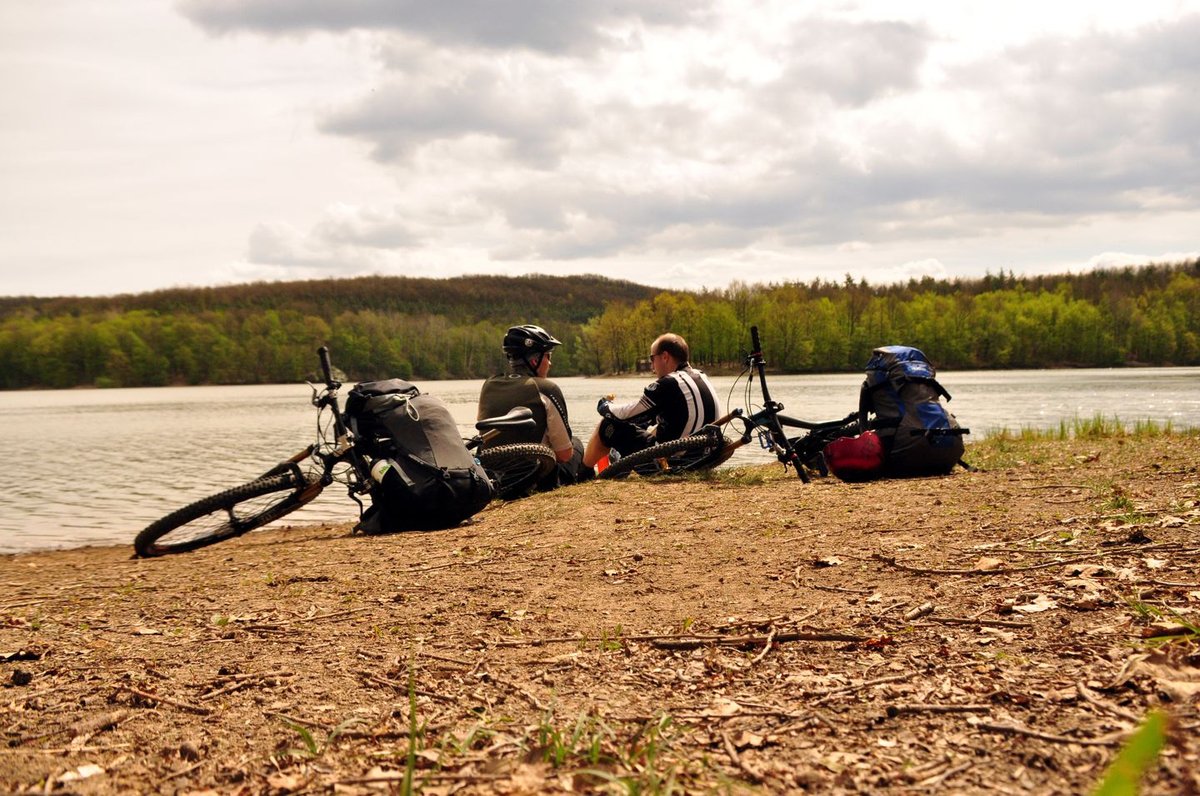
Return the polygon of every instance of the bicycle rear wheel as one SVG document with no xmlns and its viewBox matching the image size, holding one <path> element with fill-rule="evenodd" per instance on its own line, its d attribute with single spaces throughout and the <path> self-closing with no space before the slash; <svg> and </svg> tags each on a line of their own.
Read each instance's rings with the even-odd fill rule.
<svg viewBox="0 0 1200 796">
<path fill-rule="evenodd" d="M 711 432 L 703 432 L 679 439 L 658 444 L 622 457 L 599 473 L 598 478 L 610 479 L 623 478 L 635 472 L 642 476 L 680 474 L 685 472 L 712 468 L 728 459 L 734 449 L 732 443 L 727 443 L 720 431 L 715 429 Z"/>
<path fill-rule="evenodd" d="M 496 446 L 478 451 L 479 460 L 495 486 L 497 497 L 507 500 L 523 497 L 530 493 L 537 484 L 553 470 L 556 460 L 554 452 L 546 445 L 529 443 Z"/>
<path fill-rule="evenodd" d="M 153 557 L 190 551 L 243 534 L 286 515 L 313 499 L 321 489 L 305 490 L 310 484 L 298 472 L 288 471 L 258 479 L 197 501 L 176 511 L 149 525 L 136 536 L 134 544 L 137 557 Z"/>
</svg>

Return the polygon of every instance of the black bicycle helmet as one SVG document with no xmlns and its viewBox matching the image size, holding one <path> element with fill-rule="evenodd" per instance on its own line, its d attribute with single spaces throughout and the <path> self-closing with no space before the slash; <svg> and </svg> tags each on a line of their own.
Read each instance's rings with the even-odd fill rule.
<svg viewBox="0 0 1200 796">
<path fill-rule="evenodd" d="M 511 356 L 523 357 L 549 351 L 562 343 L 539 326 L 533 325 L 522 325 L 509 328 L 504 338 L 502 347 L 505 353 Z"/>
</svg>

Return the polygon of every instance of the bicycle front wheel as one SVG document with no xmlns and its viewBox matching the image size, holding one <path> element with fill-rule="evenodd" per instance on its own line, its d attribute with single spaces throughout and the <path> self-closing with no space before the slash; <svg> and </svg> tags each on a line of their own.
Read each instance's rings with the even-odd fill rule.
<svg viewBox="0 0 1200 796">
<path fill-rule="evenodd" d="M 725 461 L 733 452 L 732 443 L 727 443 L 719 432 L 715 434 L 699 433 L 679 439 L 657 444 L 622 457 L 599 473 L 598 477 L 605 479 L 623 478 L 635 472 L 642 476 L 674 474 L 712 468 Z"/>
<path fill-rule="evenodd" d="M 478 459 L 495 486 L 497 498 L 509 500 L 526 496 L 544 478 L 553 470 L 556 460 L 554 452 L 547 445 L 527 443 L 502 445 L 484 449 L 478 452 Z"/>
<path fill-rule="evenodd" d="M 136 536 L 134 544 L 137 557 L 153 557 L 189 551 L 238 536 L 286 515 L 313 499 L 321 489 L 305 489 L 312 485 L 296 472 L 290 471 L 258 479 L 195 502 L 176 511 L 149 525 Z"/>
</svg>

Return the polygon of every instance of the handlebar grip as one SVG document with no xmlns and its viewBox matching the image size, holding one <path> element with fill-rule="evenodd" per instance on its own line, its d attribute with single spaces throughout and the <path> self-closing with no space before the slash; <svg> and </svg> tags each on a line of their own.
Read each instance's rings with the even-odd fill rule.
<svg viewBox="0 0 1200 796">
<path fill-rule="evenodd" d="M 332 375 L 332 369 L 329 349 L 325 346 L 321 346 L 317 351 L 320 361 L 322 371 L 326 384 L 330 384 L 333 380 Z"/>
<path fill-rule="evenodd" d="M 750 326 L 753 353 L 760 353 L 762 349 L 758 328 L 757 326 Z"/>
</svg>

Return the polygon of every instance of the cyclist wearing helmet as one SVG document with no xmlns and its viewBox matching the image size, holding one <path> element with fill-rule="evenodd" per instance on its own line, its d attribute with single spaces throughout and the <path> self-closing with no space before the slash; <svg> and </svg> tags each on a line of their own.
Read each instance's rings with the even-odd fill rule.
<svg viewBox="0 0 1200 796">
<path fill-rule="evenodd" d="M 551 365 L 553 349 L 562 343 L 540 327 L 535 325 L 522 325 L 509 328 L 503 340 L 502 347 L 508 359 L 510 373 L 491 377 L 486 380 L 481 391 L 478 409 L 478 419 L 502 415 L 519 406 L 529 407 L 534 415 L 537 429 L 524 432 L 505 431 L 489 442 L 490 446 L 531 442 L 544 444 L 553 450 L 558 461 L 558 468 L 539 486 L 544 489 L 581 480 L 591 475 L 590 468 L 582 468 L 583 442 L 572 436 L 565 400 L 559 387 L 547 378 Z"/>
<path fill-rule="evenodd" d="M 588 468 L 593 467 L 613 449 L 624 456 L 655 444 L 675 440 L 698 432 L 704 425 L 714 422 L 720 415 L 719 400 L 706 375 L 689 365 L 689 347 L 682 336 L 668 332 L 657 338 L 650 347 L 650 361 L 657 380 L 648 385 L 639 399 L 620 405 L 612 403 L 613 396 L 601 398 L 596 408 L 603 418 L 589 441 L 583 461 Z M 652 423 L 655 430 L 647 430 Z"/>
</svg>

